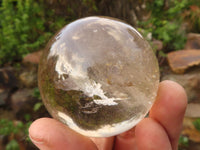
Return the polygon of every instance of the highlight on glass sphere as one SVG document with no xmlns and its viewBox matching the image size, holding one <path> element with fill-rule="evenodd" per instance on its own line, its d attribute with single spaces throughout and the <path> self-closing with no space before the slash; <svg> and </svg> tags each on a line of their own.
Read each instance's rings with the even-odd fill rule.
<svg viewBox="0 0 200 150">
<path fill-rule="evenodd" d="M 105 17 L 94 17 L 81 18 L 67 25 L 62 29 L 50 40 L 45 49 L 39 65 L 38 81 L 39 87 L 43 101 L 47 109 L 52 116 L 80 134 L 90 137 L 107 137 L 117 135 L 130 129 L 136 125 L 140 120 L 144 118 L 150 109 L 156 97 L 159 81 L 159 70 L 158 63 L 153 51 L 147 41 L 141 35 L 138 31 L 129 25 L 117 19 Z"/>
</svg>

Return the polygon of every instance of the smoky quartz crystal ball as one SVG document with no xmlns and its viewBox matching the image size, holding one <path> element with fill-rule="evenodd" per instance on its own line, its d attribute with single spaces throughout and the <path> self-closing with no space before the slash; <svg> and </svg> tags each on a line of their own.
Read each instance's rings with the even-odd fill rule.
<svg viewBox="0 0 200 150">
<path fill-rule="evenodd" d="M 39 66 L 38 81 L 41 94 L 44 103 L 47 109 L 52 116 L 80 134 L 90 137 L 106 137 L 113 136 L 128 130 L 137 124 L 140 120 L 144 118 L 150 109 L 156 97 L 159 81 L 159 69 L 157 60 L 152 49 L 148 43 L 135 28 L 117 19 L 105 17 L 87 17 L 73 22 L 67 25 L 54 36 L 47 45 L 43 53 Z"/>
</svg>

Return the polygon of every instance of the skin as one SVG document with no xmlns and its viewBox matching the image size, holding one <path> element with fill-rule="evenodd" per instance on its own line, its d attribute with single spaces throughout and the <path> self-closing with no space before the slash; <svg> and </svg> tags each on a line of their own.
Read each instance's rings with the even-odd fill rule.
<svg viewBox="0 0 200 150">
<path fill-rule="evenodd" d="M 128 131 L 114 137 L 104 138 L 89 138 L 81 135 L 73 131 L 66 126 L 59 122 L 53 119 L 47 118 L 43 118 L 39 119 L 32 123 L 29 129 L 29 135 L 34 144 L 41 150 L 162 150 L 177 150 L 178 145 L 178 141 L 182 126 L 185 111 L 187 104 L 187 97 L 183 88 L 178 84 L 174 82 L 170 81 L 164 81 L 160 83 L 157 97 L 155 102 L 151 109 L 149 114 L 149 118 L 145 118 L 137 124 L 137 126 Z"/>
</svg>

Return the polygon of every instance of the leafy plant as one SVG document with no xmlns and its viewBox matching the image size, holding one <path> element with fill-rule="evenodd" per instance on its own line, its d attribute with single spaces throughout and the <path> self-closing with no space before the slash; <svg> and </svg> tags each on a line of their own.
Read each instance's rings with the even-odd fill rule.
<svg viewBox="0 0 200 150">
<path fill-rule="evenodd" d="M 45 43 L 48 38 L 49 38 L 50 34 L 51 33 L 45 32 L 44 33 L 45 29 L 44 24 L 45 20 L 44 17 L 44 13 L 41 5 L 40 5 L 36 2 L 32 0 L 2 0 L 0 8 L 0 64 L 13 61 L 15 60 L 19 60 L 26 54 L 35 50 Z"/>
<path fill-rule="evenodd" d="M 188 10 L 185 10 L 182 16 L 185 21 L 189 23 L 187 24 L 190 24 L 189 28 L 192 28 L 189 30 L 192 30 L 194 32 L 200 32 L 200 6 L 195 5 L 191 5 Z M 200 1 L 199 2 L 200 4 Z"/>
<path fill-rule="evenodd" d="M 37 99 L 41 100 L 40 92 L 38 87 L 36 87 L 35 89 L 34 87 L 33 93 L 33 97 L 37 98 Z"/>
<path fill-rule="evenodd" d="M 33 109 L 35 112 L 39 110 L 43 105 L 43 103 L 42 102 L 38 102 L 34 105 Z"/>
<path fill-rule="evenodd" d="M 199 118 L 197 119 L 193 122 L 193 123 L 195 127 L 199 132 L 200 130 L 200 118 Z"/>
<path fill-rule="evenodd" d="M 34 97 L 38 99 L 41 100 L 41 97 L 40 92 L 38 87 L 36 87 L 35 89 L 34 87 L 33 96 Z M 33 108 L 33 109 L 35 112 L 39 110 L 43 105 L 44 104 L 40 101 L 36 103 L 35 104 Z"/>
<path fill-rule="evenodd" d="M 189 141 L 188 137 L 181 135 L 179 139 L 179 148 L 180 150 L 184 150 L 185 147 L 186 149 L 189 145 Z"/>
<path fill-rule="evenodd" d="M 18 124 L 14 124 L 13 121 L 5 119 L 1 119 L 0 122 L 0 135 L 2 135 L 6 136 L 11 134 L 15 134 L 19 132 L 19 130 L 21 130 L 23 126 L 23 123 L 21 122 L 16 123 Z"/>
<path fill-rule="evenodd" d="M 175 50 L 183 48 L 183 46 L 186 40 L 185 36 L 185 32 L 181 27 L 182 22 L 182 18 L 181 15 L 184 10 L 188 8 L 190 3 L 186 0 L 171 0 L 167 1 L 163 0 L 158 0 L 154 1 L 150 1 L 148 5 L 148 7 L 151 12 L 151 16 L 149 20 L 145 22 L 139 22 L 139 25 L 149 32 L 151 32 L 153 37 L 153 38 L 158 39 L 163 41 L 164 46 L 168 48 L 170 50 Z"/>
<path fill-rule="evenodd" d="M 30 142 L 30 140 L 28 136 L 28 129 L 31 123 L 33 122 L 29 121 L 25 122 L 27 123 L 20 122 L 22 121 L 13 122 L 12 120 L 4 119 L 0 119 L 0 134 L 1 136 L 5 136 L 9 137 L 10 141 L 6 144 L 6 150 L 17 150 L 19 149 L 19 145 L 17 141 L 17 135 L 21 135 L 23 134 L 26 138 L 25 140 L 28 142 Z M 21 138 L 20 140 L 22 140 Z"/>
<path fill-rule="evenodd" d="M 19 145 L 17 141 L 13 139 L 13 140 L 10 141 L 6 146 L 6 150 L 20 150 L 20 149 Z"/>
<path fill-rule="evenodd" d="M 82 0 L 83 6 L 84 4 L 87 8 L 89 6 L 90 9 L 96 11 L 97 13 L 98 9 L 94 0 Z"/>
</svg>

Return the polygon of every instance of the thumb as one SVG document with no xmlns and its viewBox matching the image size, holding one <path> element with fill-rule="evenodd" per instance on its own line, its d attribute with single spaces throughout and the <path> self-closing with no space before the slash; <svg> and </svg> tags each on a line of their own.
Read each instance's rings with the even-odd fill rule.
<svg viewBox="0 0 200 150">
<path fill-rule="evenodd" d="M 59 122 L 56 120 L 48 118 L 41 118 L 43 119 L 39 119 L 32 123 L 32 124 L 29 129 L 29 134 L 30 138 L 32 141 L 39 149 L 44 150 L 78 150 L 76 149 L 85 150 L 97 150 L 96 146 L 90 139 L 79 134 L 73 131 L 63 124 Z"/>
</svg>

